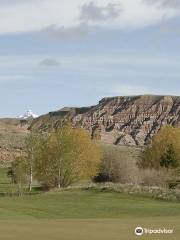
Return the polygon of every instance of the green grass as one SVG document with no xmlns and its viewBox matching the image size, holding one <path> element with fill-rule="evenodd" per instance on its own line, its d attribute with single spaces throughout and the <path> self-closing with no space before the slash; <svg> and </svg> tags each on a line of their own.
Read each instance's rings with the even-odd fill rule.
<svg viewBox="0 0 180 240">
<path fill-rule="evenodd" d="M 130 195 L 123 193 L 119 193 L 111 191 L 105 191 L 94 189 L 89 190 L 64 190 L 60 192 L 52 192 L 39 194 L 30 196 L 16 197 L 0 197 L 0 239 L 7 240 L 84 240 L 130 240 L 137 239 L 134 233 L 134 229 L 138 226 L 156 228 L 175 228 L 175 233 L 169 237 L 163 235 L 156 237 L 148 235 L 141 237 L 141 239 L 158 239 L 168 240 L 170 239 L 179 240 L 180 232 L 180 203 L 175 203 L 155 200 L 145 197 Z M 5 191 L 11 191 L 9 180 L 6 176 L 6 169 L 0 171 L 0 189 Z"/>
<path fill-rule="evenodd" d="M 96 240 L 129 240 L 138 239 L 134 233 L 135 227 L 140 226 L 148 228 L 173 228 L 175 231 L 173 235 L 144 235 L 140 239 L 167 240 L 171 239 L 176 240 L 180 240 L 180 205 L 179 203 L 156 200 L 146 197 L 135 195 L 131 195 L 124 193 L 118 193 L 113 191 L 93 189 L 90 190 L 71 189 L 58 192 L 49 192 L 30 196 L 16 197 L 0 197 L 0 239 L 7 240 Z M 7 169 L 1 169 L 0 174 L 0 191 L 11 191 L 11 186 L 10 181 L 6 175 Z"/>
<path fill-rule="evenodd" d="M 8 168 L 0 168 L 0 196 L 8 195 L 12 195 L 14 194 L 18 195 L 19 190 L 18 189 L 18 185 L 16 184 L 12 184 L 11 179 L 11 178 L 7 176 Z M 42 191 L 41 188 L 37 182 L 34 182 L 33 188 L 33 192 L 31 193 L 36 194 L 37 194 L 37 193 Z M 25 194 L 25 190 L 27 194 L 28 192 L 28 185 L 26 185 L 28 184 L 24 185 L 23 190 Z"/>
<path fill-rule="evenodd" d="M 7 177 L 7 168 L 1 168 L 0 171 L 0 193 L 9 192 L 12 190 L 12 185 L 10 180 L 11 179 Z"/>
<path fill-rule="evenodd" d="M 102 218 L 147 217 L 155 217 L 180 216 L 180 204 L 178 203 L 167 202 L 136 195 L 131 195 L 107 190 L 105 191 L 99 189 L 83 190 L 74 190 L 66 190 L 59 192 L 52 192 L 39 194 L 30 196 L 16 197 L 0 197 L 0 219 L 39 219 L 50 219 L 73 218 Z M 7 176 L 7 169 L 0 169 L 0 193 L 7 192 L 11 193 L 13 191 L 17 190 L 16 187 L 11 185 L 10 180 Z"/>
<path fill-rule="evenodd" d="M 88 218 L 120 218 L 143 217 L 164 217 L 175 216 L 180 218 L 180 204 L 150 199 L 126 194 L 96 190 L 67 190 L 62 192 L 50 193 L 45 193 L 31 196 L 17 197 L 0 197 L 0 219 L 27 219 L 25 220 L 34 219 L 48 219 L 77 218 L 81 219 Z"/>
<path fill-rule="evenodd" d="M 6 194 L 8 194 L 17 193 L 18 189 L 18 188 L 17 184 L 12 184 L 11 180 L 12 179 L 7 176 L 8 168 L 0 168 L 0 196 Z"/>
<path fill-rule="evenodd" d="M 119 193 L 95 190 L 67 190 L 65 191 L 22 197 L 0 197 L 0 227 L 1 239 L 6 240 L 32 240 L 91 240 L 122 240 L 131 240 L 136 239 L 134 232 L 135 227 L 140 226 L 148 228 L 173 228 L 175 232 L 171 237 L 162 235 L 157 237 L 146 235 L 140 239 L 173 239 L 178 240 L 180 235 L 180 204 L 155 200 Z"/>
<path fill-rule="evenodd" d="M 179 240 L 180 232 L 179 223 L 180 225 L 180 220 L 177 218 L 170 218 L 161 218 L 149 219 L 145 218 L 121 219 L 84 219 L 74 220 L 70 219 L 66 220 L 43 220 L 29 221 L 18 221 L 14 222 L 10 221 L 0 221 L 0 232 L 1 236 L 0 239 L 5 240 L 134 240 L 138 239 L 147 240 Z M 170 235 L 145 235 L 142 237 L 136 237 L 134 233 L 134 229 L 138 226 L 153 228 L 174 228 L 174 234 Z"/>
</svg>

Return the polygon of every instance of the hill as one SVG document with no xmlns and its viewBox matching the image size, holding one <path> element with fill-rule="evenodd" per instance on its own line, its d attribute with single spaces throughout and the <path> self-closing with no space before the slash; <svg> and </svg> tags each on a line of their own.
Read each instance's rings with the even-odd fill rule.
<svg viewBox="0 0 180 240">
<path fill-rule="evenodd" d="M 170 124 L 174 126 L 180 126 L 180 97 L 176 96 L 157 96 L 145 95 L 143 96 L 117 97 L 107 98 L 103 98 L 97 105 L 88 107 L 66 107 L 57 111 L 51 112 L 34 119 L 35 120 L 8 118 L 0 119 L 0 164 L 6 163 L 12 160 L 13 156 L 18 154 L 22 151 L 23 147 L 24 138 L 28 132 L 28 129 L 37 129 L 43 131 L 47 130 L 50 127 L 58 127 L 63 119 L 67 119 L 71 120 L 74 126 L 80 126 L 89 131 L 93 138 L 99 139 L 103 142 L 111 144 L 119 145 L 142 146 L 148 144 L 161 127 L 166 124 Z"/>
<path fill-rule="evenodd" d="M 0 119 L 0 165 L 2 165 L 6 164 L 11 161 L 14 157 L 15 154 L 15 156 L 18 155 L 23 149 L 23 143 L 24 138 L 28 132 L 27 127 L 28 129 L 29 123 L 29 122 L 25 120 L 16 119 L 12 118 L 3 118 L 5 119 Z"/>
<path fill-rule="evenodd" d="M 75 126 L 80 126 L 88 130 L 93 137 L 105 142 L 118 145 L 135 145 L 142 146 L 148 144 L 152 138 L 159 130 L 163 125 L 170 124 L 174 126 L 180 126 L 180 96 L 166 96 L 146 95 L 141 96 L 130 96 L 118 97 L 104 98 L 96 106 L 77 108 L 64 108 L 58 111 L 51 112 L 38 118 L 34 119 L 30 128 L 35 129 L 45 130 L 51 127 L 57 127 L 63 119 L 67 119 L 71 120 Z"/>
</svg>

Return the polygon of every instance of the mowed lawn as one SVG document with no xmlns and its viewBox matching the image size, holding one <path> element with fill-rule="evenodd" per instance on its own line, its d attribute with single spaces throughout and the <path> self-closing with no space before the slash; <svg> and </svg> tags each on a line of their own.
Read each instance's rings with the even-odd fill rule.
<svg viewBox="0 0 180 240">
<path fill-rule="evenodd" d="M 5 240 L 134 240 L 138 239 L 147 240 L 180 240 L 180 220 L 176 218 L 168 217 L 170 218 L 137 218 L 133 218 L 110 219 L 72 219 L 50 220 L 18 221 L 0 221 L 0 239 Z M 145 234 L 141 237 L 137 237 L 134 232 L 134 231 L 137 226 L 154 229 L 163 228 L 174 229 L 174 233 L 167 235 L 160 234 L 154 235 Z"/>
<path fill-rule="evenodd" d="M 6 192 L 15 192 L 17 187 L 12 185 L 9 178 L 7 178 L 7 169 L 0 169 L 0 220 L 24 220 L 53 219 L 95 219 L 112 218 L 110 219 L 121 218 L 148 217 L 171 217 L 169 216 L 180 218 L 180 203 L 176 203 L 157 200 L 146 197 L 127 194 L 108 190 L 92 189 L 85 190 L 81 189 L 74 189 L 64 190 L 57 192 L 49 192 L 19 197 L 7 197 L 1 196 L 1 193 Z"/>
<path fill-rule="evenodd" d="M 96 190 L 65 190 L 60 192 L 52 192 L 39 194 L 31 196 L 17 197 L 0 197 L 0 219 L 24 219 L 28 220 L 31 219 L 45 219 L 80 218 L 78 219 L 87 218 L 116 218 L 146 217 L 154 217 L 159 216 L 164 217 L 175 216 L 180 217 L 180 204 L 176 203 L 168 202 L 142 197 L 108 191 Z"/>
<path fill-rule="evenodd" d="M 139 226 L 157 228 L 174 228 L 175 232 L 173 235 L 169 236 L 162 235 L 157 237 L 153 236 L 145 236 L 140 239 L 180 239 L 180 203 L 175 203 L 162 201 L 136 196 L 107 191 L 93 190 L 65 190 L 60 192 L 44 193 L 32 196 L 18 197 L 0 197 L 0 239 L 6 240 L 32 240 L 90 240 L 117 240 L 136 239 L 134 232 L 135 227 Z"/>
<path fill-rule="evenodd" d="M 0 196 L 0 240 L 89 240 L 130 240 L 137 239 L 134 233 L 135 227 L 139 226 L 153 228 L 174 228 L 174 235 L 160 235 L 156 236 L 146 235 L 139 239 L 160 239 L 167 240 L 171 239 L 180 240 L 180 203 L 168 202 L 132 195 L 117 193 L 112 191 L 92 190 L 70 190 L 64 190 L 60 192 L 52 192 L 39 194 L 30 196 L 18 197 L 6 197 Z M 10 193 L 16 191 L 17 187 L 12 185 L 10 180 L 7 176 L 7 169 L 0 169 L 0 193 Z"/>
</svg>

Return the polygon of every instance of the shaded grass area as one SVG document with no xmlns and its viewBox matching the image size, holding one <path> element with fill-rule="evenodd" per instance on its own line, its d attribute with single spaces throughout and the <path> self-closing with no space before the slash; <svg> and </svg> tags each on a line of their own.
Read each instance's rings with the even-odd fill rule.
<svg viewBox="0 0 180 240">
<path fill-rule="evenodd" d="M 6 168 L 0 168 L 0 194 L 4 193 L 8 193 L 12 191 L 13 189 L 14 191 L 15 185 L 14 187 L 11 183 L 11 179 L 7 177 L 7 175 L 8 169 Z"/>
<path fill-rule="evenodd" d="M 25 195 L 32 194 L 37 194 L 42 193 L 43 190 L 41 186 L 35 182 L 33 185 L 33 188 L 31 194 L 28 190 L 28 184 L 23 185 L 21 189 L 19 189 L 18 184 L 12 183 L 12 179 L 11 178 L 7 176 L 8 170 L 8 168 L 0 168 L 0 196 L 7 196 L 18 195 L 27 194 Z"/>
<path fill-rule="evenodd" d="M 134 196 L 124 193 L 120 193 L 97 190 L 66 190 L 59 192 L 45 193 L 37 195 L 18 197 L 4 197 L 0 198 L 0 219 L 48 219 L 77 218 L 81 219 L 88 218 L 115 218 L 152 217 L 180 217 L 180 204 L 178 203 L 167 202 L 163 201 L 150 199 L 138 196 Z"/>
</svg>

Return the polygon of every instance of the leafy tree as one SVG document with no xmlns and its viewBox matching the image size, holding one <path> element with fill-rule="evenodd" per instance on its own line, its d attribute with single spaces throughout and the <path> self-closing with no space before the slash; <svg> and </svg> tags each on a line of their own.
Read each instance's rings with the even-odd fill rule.
<svg viewBox="0 0 180 240">
<path fill-rule="evenodd" d="M 177 168 L 179 166 L 180 162 L 178 161 L 176 153 L 172 144 L 170 144 L 167 148 L 167 149 L 163 155 L 161 157 L 160 164 L 162 167 L 169 168 Z"/>
<path fill-rule="evenodd" d="M 27 157 L 28 176 L 28 180 L 29 190 L 30 191 L 32 190 L 32 186 L 34 171 L 34 167 L 35 163 L 38 153 L 41 142 L 42 137 L 39 133 L 35 132 L 30 132 L 32 133 L 29 133 L 25 140 L 25 150 Z"/>
<path fill-rule="evenodd" d="M 49 132 L 39 148 L 38 159 L 36 162 L 36 176 L 38 180 L 48 187 L 52 187 L 57 186 L 58 188 L 65 187 L 83 178 L 90 178 L 96 175 L 98 171 L 101 155 L 99 148 L 91 139 L 85 130 L 79 128 L 73 129 L 70 123 L 66 123 L 61 125 L 58 129 L 54 129 Z"/>
<path fill-rule="evenodd" d="M 22 156 L 16 157 L 15 161 L 12 162 L 12 164 L 11 168 L 8 173 L 11 178 L 13 183 L 17 184 L 18 188 L 19 195 L 22 195 L 24 188 L 28 181 L 28 169 L 27 160 L 25 156 L 21 155 Z"/>
<path fill-rule="evenodd" d="M 180 128 L 176 128 L 168 125 L 162 128 L 154 137 L 151 145 L 147 147 L 143 153 L 141 160 L 138 163 L 139 166 L 143 168 L 151 168 L 158 169 L 162 167 L 169 168 L 177 168 L 180 164 Z"/>
</svg>

